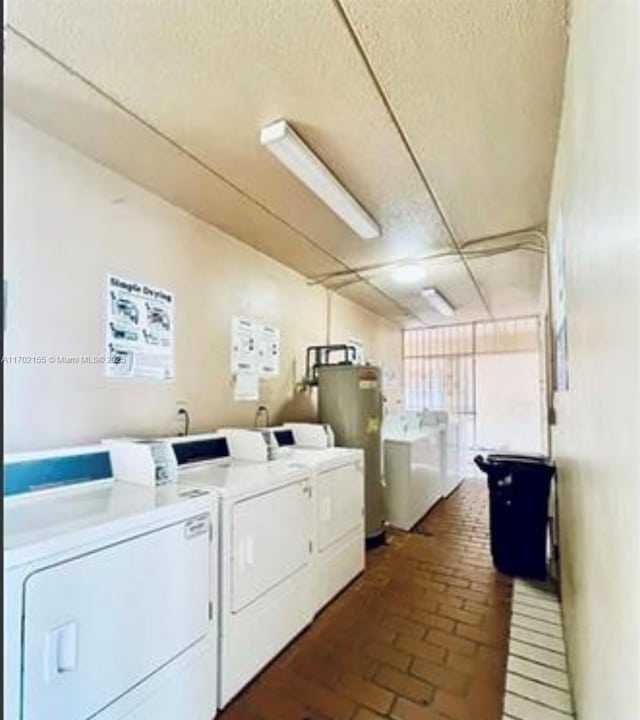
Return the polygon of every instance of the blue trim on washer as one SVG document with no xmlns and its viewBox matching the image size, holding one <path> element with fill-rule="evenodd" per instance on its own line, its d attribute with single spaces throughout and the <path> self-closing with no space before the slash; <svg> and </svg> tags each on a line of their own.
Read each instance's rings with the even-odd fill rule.
<svg viewBox="0 0 640 720">
<path fill-rule="evenodd" d="M 113 474 L 109 451 L 67 456 L 60 456 L 15 462 L 4 465 L 4 495 L 8 496 L 47 488 L 111 478 Z"/>
</svg>

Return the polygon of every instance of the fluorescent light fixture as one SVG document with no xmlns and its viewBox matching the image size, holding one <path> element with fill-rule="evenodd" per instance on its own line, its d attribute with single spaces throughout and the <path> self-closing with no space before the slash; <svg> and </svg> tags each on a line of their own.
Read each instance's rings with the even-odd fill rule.
<svg viewBox="0 0 640 720">
<path fill-rule="evenodd" d="M 307 145 L 303 141 L 286 121 L 281 120 L 263 127 L 260 132 L 260 142 L 313 192 L 321 199 L 356 233 L 363 239 L 372 239 L 380 236 L 380 229 L 374 220 Z"/>
<path fill-rule="evenodd" d="M 391 277 L 396 283 L 403 284 L 408 284 L 417 282 L 424 279 L 426 273 L 423 267 L 415 264 L 410 264 L 397 267 L 392 272 Z"/>
<path fill-rule="evenodd" d="M 443 296 L 436 288 L 425 288 L 421 291 L 421 295 L 424 297 L 434 310 L 443 315 L 450 316 L 455 313 L 455 309 Z"/>
</svg>

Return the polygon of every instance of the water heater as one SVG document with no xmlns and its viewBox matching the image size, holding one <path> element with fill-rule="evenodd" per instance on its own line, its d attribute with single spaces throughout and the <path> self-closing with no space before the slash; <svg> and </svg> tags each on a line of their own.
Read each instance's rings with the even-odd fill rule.
<svg viewBox="0 0 640 720">
<path fill-rule="evenodd" d="M 383 396 L 381 390 L 381 371 L 378 367 L 346 364 L 328 364 L 315 367 L 318 391 L 318 417 L 320 422 L 330 425 L 334 433 L 336 446 L 363 448 L 365 460 L 365 505 L 367 546 L 372 547 L 384 542 L 386 514 L 382 469 L 381 430 L 383 414 Z"/>
</svg>

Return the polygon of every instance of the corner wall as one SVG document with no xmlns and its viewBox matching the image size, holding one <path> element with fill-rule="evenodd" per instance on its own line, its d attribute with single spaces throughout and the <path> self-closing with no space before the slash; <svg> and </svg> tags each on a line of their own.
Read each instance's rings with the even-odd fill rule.
<svg viewBox="0 0 640 720">
<path fill-rule="evenodd" d="M 559 509 L 562 597 L 570 666 L 579 720 L 632 720 L 640 717 L 640 448 L 639 394 L 640 152 L 640 76 L 638 66 L 640 6 L 635 0 L 574 0 L 562 121 L 549 214 L 549 237 L 553 237 L 562 214 L 565 246 L 569 376 L 569 391 L 554 393 L 557 422 L 551 439 L 559 467 Z"/>
<path fill-rule="evenodd" d="M 401 330 L 343 297 L 332 296 L 332 328 L 327 328 L 327 290 L 308 286 L 302 276 L 152 194 L 5 112 L 4 246 L 7 297 L 4 355 L 104 355 L 105 280 L 108 272 L 175 291 L 176 299 L 176 330 L 175 381 L 171 383 L 107 379 L 102 365 L 4 364 L 4 451 L 28 450 L 97 441 L 104 436 L 166 434 L 182 430 L 176 419 L 177 402 L 185 403 L 190 413 L 192 431 L 204 431 L 228 424 L 252 425 L 258 402 L 234 402 L 229 355 L 230 321 L 237 314 L 268 320 L 280 328 L 282 339 L 280 377 L 261 383 L 260 402 L 268 406 L 273 422 L 282 416 L 303 417 L 313 411 L 313 397 L 294 395 L 294 385 L 304 374 L 304 349 L 309 345 L 334 342 L 360 337 L 367 357 L 383 363 L 401 376 Z"/>
</svg>

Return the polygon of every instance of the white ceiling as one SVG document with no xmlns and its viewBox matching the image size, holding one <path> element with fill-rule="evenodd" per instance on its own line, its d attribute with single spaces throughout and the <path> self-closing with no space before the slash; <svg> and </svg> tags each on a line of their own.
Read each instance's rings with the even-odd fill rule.
<svg viewBox="0 0 640 720">
<path fill-rule="evenodd" d="M 543 256 L 529 248 L 481 258 L 477 252 L 512 240 L 463 247 L 469 240 L 544 225 L 559 116 L 565 57 L 565 0 L 255 0 L 9 0 L 5 46 L 5 105 L 29 121 L 223 230 L 399 324 L 443 322 L 418 295 L 424 285 L 437 286 L 457 309 L 455 322 L 536 312 Z M 280 117 L 287 119 L 382 226 L 381 238 L 362 241 L 258 143 L 259 127 Z M 414 258 L 424 269 L 424 279 L 404 286 L 393 280 L 388 264 Z M 518 236 L 518 240 L 536 242 L 537 237 Z"/>
</svg>

